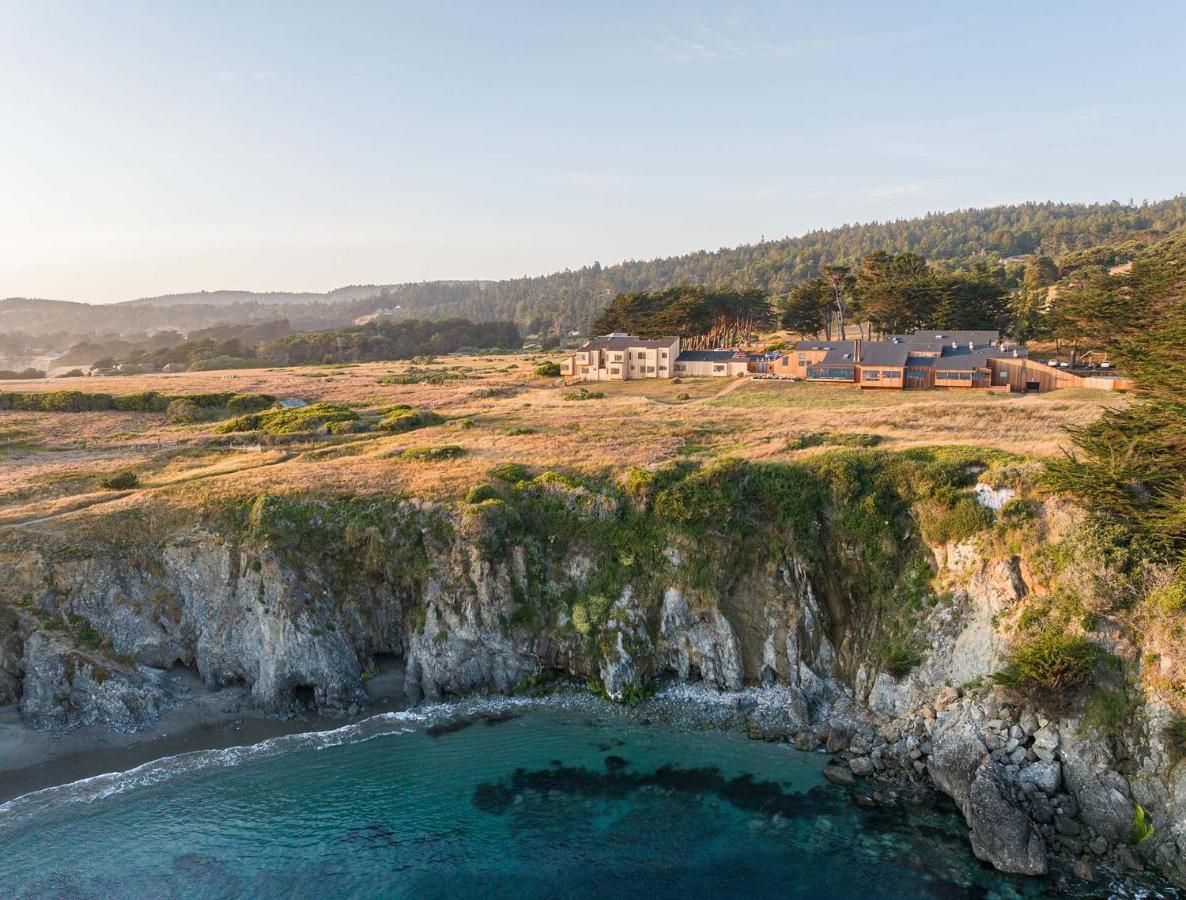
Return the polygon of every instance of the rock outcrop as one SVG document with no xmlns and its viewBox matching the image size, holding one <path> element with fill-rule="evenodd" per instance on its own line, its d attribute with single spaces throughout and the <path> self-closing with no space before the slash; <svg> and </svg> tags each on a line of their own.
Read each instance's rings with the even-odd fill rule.
<svg viewBox="0 0 1186 900">
<path fill-rule="evenodd" d="M 751 712 L 755 735 L 833 754 L 828 779 L 842 784 L 895 783 L 932 786 L 950 797 L 965 819 L 973 852 L 1004 872 L 1044 874 L 1054 857 L 1075 861 L 1077 871 L 1144 861 L 1186 880 L 1186 769 L 1162 738 L 1169 712 L 1154 705 L 1142 712 L 1148 724 L 1114 747 L 1088 733 L 1077 718 L 1049 718 L 984 683 L 1000 667 L 1006 645 L 994 624 L 1022 603 L 1028 591 L 1018 559 L 982 560 L 972 545 L 952 545 L 938 555 L 951 592 L 920 615 L 922 659 L 909 673 L 890 675 L 878 653 L 886 638 L 852 586 L 804 557 L 791 533 L 747 559 L 747 569 L 712 579 L 693 567 L 694 546 L 667 546 L 656 569 L 607 591 L 597 579 L 598 548 L 578 541 L 551 556 L 536 543 L 492 534 L 479 518 L 456 515 L 441 524 L 432 505 L 402 500 L 387 533 L 374 525 L 366 557 L 338 558 L 276 539 L 193 527 L 140 551 L 24 549 L 0 568 L 0 702 L 16 702 L 31 726 L 61 728 L 100 722 L 124 730 L 148 727 L 173 700 L 165 670 L 191 666 L 211 689 L 242 683 L 258 706 L 278 712 L 310 706 L 328 712 L 364 706 L 363 680 L 381 654 L 402 659 L 410 698 L 435 700 L 478 690 L 511 691 L 536 675 L 557 673 L 586 680 L 615 700 L 637 699 L 657 677 L 702 682 L 719 691 L 738 691 L 738 710 Z M 1147 812 L 1155 832 L 1140 848 L 1128 846 L 1138 804 Z M 574 489 L 569 498 L 602 521 L 613 512 L 605 502 Z M 756 685 L 778 698 L 778 713 L 751 708 Z M 860 564 L 851 553 L 831 568 Z"/>
</svg>

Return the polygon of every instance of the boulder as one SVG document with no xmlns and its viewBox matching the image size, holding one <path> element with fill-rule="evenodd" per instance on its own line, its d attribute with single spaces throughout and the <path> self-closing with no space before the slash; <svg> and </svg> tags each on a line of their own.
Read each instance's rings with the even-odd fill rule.
<svg viewBox="0 0 1186 900">
<path fill-rule="evenodd" d="M 1053 794 L 1058 791 L 1061 784 L 1061 763 L 1040 761 L 1022 766 L 1018 774 L 1017 780 L 1022 789 L 1029 793 L 1037 791 L 1047 794 Z"/>
<path fill-rule="evenodd" d="M 1014 874 L 1043 875 L 1047 872 L 1046 849 L 1041 836 L 1024 811 L 1017 807 L 1011 797 L 1012 791 L 1003 771 L 998 764 L 990 763 L 979 768 L 969 788 L 966 818 L 971 831 L 970 838 L 973 850 L 977 857 L 990 863 L 1000 871 Z"/>
<path fill-rule="evenodd" d="M 1131 830 L 1135 809 L 1127 783 L 1122 775 L 1110 770 L 1104 770 L 1090 775 L 1080 787 L 1077 793 L 1080 816 L 1085 823 L 1111 843 L 1126 840 Z"/>
</svg>

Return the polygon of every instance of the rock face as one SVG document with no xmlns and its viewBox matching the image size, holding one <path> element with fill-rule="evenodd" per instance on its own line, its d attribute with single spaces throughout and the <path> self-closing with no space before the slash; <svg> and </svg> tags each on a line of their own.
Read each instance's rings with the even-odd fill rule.
<svg viewBox="0 0 1186 900">
<path fill-rule="evenodd" d="M 681 681 L 696 677 L 721 689 L 738 690 L 745 684 L 738 639 L 727 619 L 716 609 L 700 615 L 695 614 L 678 589 L 672 587 L 665 592 L 661 614 L 660 637 L 660 654 L 666 666 L 676 671 Z"/>
<path fill-rule="evenodd" d="M 103 723 L 122 731 L 134 731 L 156 721 L 169 699 L 159 679 L 154 679 L 144 670 L 115 668 L 41 633 L 35 633 L 26 641 L 23 665 L 26 673 L 24 690 L 20 702 L 21 715 L 33 725 L 42 727 Z"/>
<path fill-rule="evenodd" d="M 954 587 L 948 601 L 930 606 L 920 625 L 927 649 L 918 667 L 895 679 L 874 651 L 886 639 L 852 587 L 798 555 L 794 533 L 747 560 L 746 570 L 713 579 L 693 567 L 694 546 L 667 546 L 654 570 L 607 591 L 599 577 L 599 548 L 578 542 L 554 559 L 527 541 L 496 539 L 479 523 L 457 514 L 437 528 L 432 505 L 403 501 L 390 532 L 374 534 L 368 558 L 341 558 L 288 543 L 195 527 L 167 537 L 141 553 L 27 550 L 0 559 L 0 702 L 18 702 L 24 719 L 36 727 L 66 728 L 93 722 L 127 730 L 149 726 L 174 699 L 163 672 L 177 665 L 195 668 L 210 689 L 242 683 L 260 708 L 281 712 L 300 706 L 332 711 L 366 705 L 363 678 L 382 654 L 402 659 L 410 698 L 436 700 L 479 690 L 509 692 L 534 675 L 557 672 L 587 680 L 615 701 L 638 698 L 657 676 L 700 682 L 720 692 L 760 687 L 779 702 L 777 725 L 755 712 L 754 692 L 736 695 L 736 709 L 752 713 L 758 735 L 833 754 L 826 777 L 846 787 L 906 782 L 932 786 L 951 797 L 965 819 L 973 852 L 1004 872 L 1034 875 L 1048 871 L 1050 856 L 1118 865 L 1142 859 L 1186 881 L 1186 770 L 1163 738 L 1170 711 L 1152 705 L 1142 713 L 1148 724 L 1112 748 L 1071 719 L 1050 720 L 991 689 L 967 685 L 999 668 L 1005 647 L 993 623 L 1020 604 L 1028 591 L 1017 559 L 983 561 L 969 544 L 943 548 L 939 561 Z M 1136 850 L 1127 845 L 1138 802 L 1154 824 L 1154 836 Z M 590 514 L 604 519 L 613 512 L 597 499 Z M 842 566 L 859 566 L 859 556 L 843 549 Z"/>
</svg>

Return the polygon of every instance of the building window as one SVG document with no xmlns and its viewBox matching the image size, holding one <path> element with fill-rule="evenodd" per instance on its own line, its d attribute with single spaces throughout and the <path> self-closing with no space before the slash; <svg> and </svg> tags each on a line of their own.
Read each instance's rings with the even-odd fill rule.
<svg viewBox="0 0 1186 900">
<path fill-rule="evenodd" d="M 614 353 L 616 354 L 611 354 L 611 360 L 621 362 L 623 358 L 623 354 L 619 353 Z"/>
<path fill-rule="evenodd" d="M 804 367 L 807 363 L 807 357 L 806 353 L 798 353 L 798 363 L 799 367 Z"/>
<path fill-rule="evenodd" d="M 888 379 L 901 379 L 901 373 L 896 370 L 883 370 L 881 374 L 883 378 Z"/>
<path fill-rule="evenodd" d="M 610 374 L 616 375 L 621 373 L 620 367 L 611 367 L 609 370 Z"/>
<path fill-rule="evenodd" d="M 875 381 L 880 380 L 880 372 L 877 370 L 862 370 L 862 381 Z"/>
<path fill-rule="evenodd" d="M 808 379 L 814 380 L 854 381 L 854 367 L 824 366 L 818 366 L 813 366 L 808 369 Z"/>
<path fill-rule="evenodd" d="M 665 359 L 667 358 L 668 354 L 669 353 L 665 350 L 661 350 L 659 354 L 660 358 Z"/>
<path fill-rule="evenodd" d="M 725 366 L 720 364 L 714 364 L 713 369 L 714 373 L 721 373 L 725 371 Z"/>
</svg>

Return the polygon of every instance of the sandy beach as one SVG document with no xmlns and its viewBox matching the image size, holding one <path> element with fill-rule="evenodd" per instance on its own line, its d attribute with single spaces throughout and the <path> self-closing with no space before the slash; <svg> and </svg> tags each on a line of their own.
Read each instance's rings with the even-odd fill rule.
<svg viewBox="0 0 1186 900">
<path fill-rule="evenodd" d="M 284 719 L 252 709 L 246 689 L 236 686 L 214 692 L 207 690 L 193 672 L 174 673 L 172 677 L 187 680 L 188 697 L 167 710 L 153 729 L 127 735 L 98 724 L 62 733 L 33 730 L 24 724 L 15 705 L 0 707 L 0 804 L 27 793 L 106 773 L 124 771 L 150 761 L 195 751 L 249 745 L 284 734 L 328 730 L 383 712 L 406 709 L 402 668 L 393 666 L 365 684 L 372 705 L 357 717 L 310 715 Z"/>
</svg>

